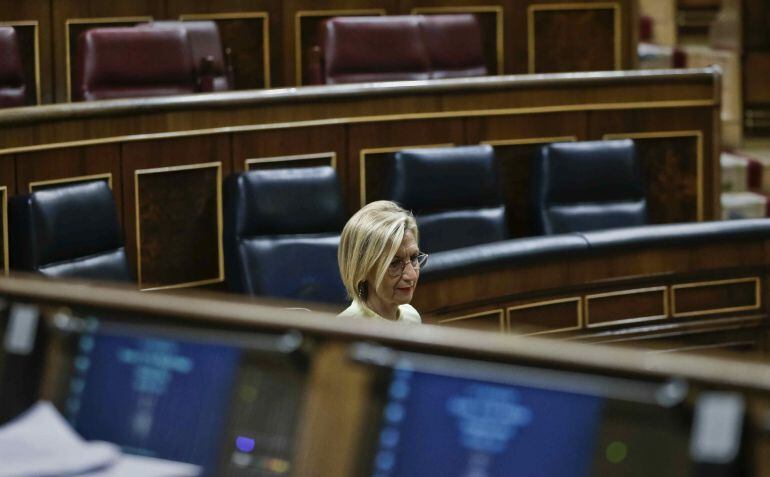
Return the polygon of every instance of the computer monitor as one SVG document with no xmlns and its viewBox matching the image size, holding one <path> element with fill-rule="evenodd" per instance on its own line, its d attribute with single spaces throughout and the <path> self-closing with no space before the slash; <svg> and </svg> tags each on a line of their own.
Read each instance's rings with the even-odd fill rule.
<svg viewBox="0 0 770 477">
<path fill-rule="evenodd" d="M 247 476 L 270 476 L 291 475 L 293 446 L 306 377 L 305 367 L 294 353 L 301 340 L 295 335 L 278 335 L 206 333 L 192 329 L 121 325 L 88 319 L 83 330 L 70 339 L 71 370 L 60 406 L 73 426 L 85 439 L 109 441 L 120 445 L 125 452 L 200 465 L 204 475 Z"/>
<path fill-rule="evenodd" d="M 687 392 L 681 383 L 652 383 L 536 368 L 503 365 L 398 352 L 373 391 L 372 400 L 377 403 L 375 432 L 370 439 L 375 443 L 363 466 L 365 475 L 376 477 L 404 477 L 434 475 L 457 477 L 535 476 L 541 477 L 646 476 L 692 476 L 692 465 L 688 456 L 690 421 L 688 413 L 678 404 Z"/>
</svg>

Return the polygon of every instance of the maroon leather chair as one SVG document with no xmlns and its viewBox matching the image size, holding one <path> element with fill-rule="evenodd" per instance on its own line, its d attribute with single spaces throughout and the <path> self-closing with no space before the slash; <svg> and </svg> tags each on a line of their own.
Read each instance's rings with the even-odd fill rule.
<svg viewBox="0 0 770 477">
<path fill-rule="evenodd" d="M 23 106 L 26 102 L 26 86 L 24 78 L 18 42 L 16 33 L 13 27 L 4 27 L 0 26 L 0 108 Z"/>
<path fill-rule="evenodd" d="M 480 25 L 476 17 L 471 14 L 454 14 L 450 15 L 425 15 L 419 23 L 423 41 L 427 50 L 431 65 L 431 72 L 430 77 L 435 79 L 444 78 L 483 76 L 488 74 L 484 56 L 484 52 Z"/>
<path fill-rule="evenodd" d="M 140 28 L 166 29 L 171 28 L 182 28 L 186 33 L 195 75 L 198 81 L 198 90 L 202 92 L 223 91 L 231 90 L 233 86 L 228 76 L 219 29 L 215 21 L 160 21 L 140 25 Z"/>
<path fill-rule="evenodd" d="M 327 84 L 352 83 L 376 81 L 427 80 L 430 76 L 430 63 L 427 50 L 421 36 L 418 16 L 388 16 L 384 17 L 336 17 L 328 19 L 321 23 L 321 45 L 323 52 L 323 81 Z"/>
<path fill-rule="evenodd" d="M 186 32 L 178 28 L 145 28 L 122 27 L 118 28 L 98 28 L 85 31 L 79 36 L 75 84 L 75 100 L 90 100 L 187 94 L 196 92 L 196 82 Z"/>
</svg>

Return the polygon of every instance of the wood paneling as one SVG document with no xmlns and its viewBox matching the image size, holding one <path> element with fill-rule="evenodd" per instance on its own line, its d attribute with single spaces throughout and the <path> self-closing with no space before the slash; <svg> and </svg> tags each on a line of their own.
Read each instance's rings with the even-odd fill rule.
<svg viewBox="0 0 770 477">
<path fill-rule="evenodd" d="M 760 279 L 756 277 L 748 277 L 702 282 L 678 284 L 672 288 L 673 315 L 682 317 L 687 316 L 697 316 L 730 312 L 734 312 L 759 309 L 761 305 Z"/>
<path fill-rule="evenodd" d="M 135 217 L 125 226 L 127 251 L 137 265 L 137 274 L 141 289 L 165 287 L 190 286 L 203 283 L 222 281 L 224 277 L 221 243 L 221 178 L 231 171 L 229 137 L 212 136 L 171 140 L 158 143 L 131 143 L 123 146 L 123 182 L 133 186 L 124 188 L 124 202 L 126 206 L 126 217 Z"/>
<path fill-rule="evenodd" d="M 669 314 L 667 287 L 662 286 L 650 288 L 612 291 L 598 294 L 587 295 L 585 299 L 585 320 L 587 328 L 640 321 L 651 321 L 668 318 Z"/>
<path fill-rule="evenodd" d="M 480 311 L 465 315 L 461 315 L 457 314 L 448 316 L 434 317 L 436 323 L 449 326 L 461 328 L 482 330 L 491 331 L 506 331 L 507 327 L 504 310 L 500 309 L 494 309 L 490 310 Z"/>
<path fill-rule="evenodd" d="M 583 321 L 582 314 L 583 300 L 579 297 L 569 297 L 544 300 L 526 301 L 519 303 L 515 303 L 507 308 L 507 317 L 509 329 L 517 333 L 530 333 L 536 329 L 535 333 L 546 332 L 576 330 L 580 328 Z"/>
<path fill-rule="evenodd" d="M 574 3 L 530 5 L 528 11 L 529 41 L 528 39 L 529 73 L 581 71 L 605 71 L 622 68 L 621 24 L 619 16 L 621 12 L 620 3 Z M 565 48 L 564 45 L 580 45 L 580 48 Z"/>
</svg>

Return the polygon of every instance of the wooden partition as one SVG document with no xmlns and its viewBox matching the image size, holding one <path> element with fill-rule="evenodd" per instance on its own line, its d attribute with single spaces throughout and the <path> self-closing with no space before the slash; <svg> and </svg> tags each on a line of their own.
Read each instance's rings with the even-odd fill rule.
<svg viewBox="0 0 770 477">
<path fill-rule="evenodd" d="M 525 258 L 506 265 L 495 264 L 465 269 L 460 273 L 423 276 L 413 303 L 418 310 L 431 315 L 430 322 L 466 328 L 501 331 L 505 333 L 531 333 L 600 341 L 637 342 L 670 341 L 669 348 L 688 347 L 718 347 L 765 352 L 768 345 L 765 332 L 770 318 L 768 304 L 770 285 L 770 234 L 755 234 L 749 237 L 739 236 L 672 242 L 670 238 L 642 244 L 626 244 L 621 241 L 616 247 L 569 253 L 542 254 L 531 260 Z"/>
<path fill-rule="evenodd" d="M 230 173 L 258 167 L 298 167 L 315 164 L 333 164 L 340 177 L 348 213 L 352 214 L 363 204 L 380 197 L 387 161 L 397 149 L 414 146 L 492 144 L 499 158 L 513 237 L 532 235 L 529 220 L 529 157 L 540 144 L 556 141 L 630 137 L 637 140 L 639 155 L 648 182 L 650 217 L 656 223 L 718 219 L 719 73 L 707 69 L 640 73 L 601 73 L 582 75 L 540 75 L 393 84 L 323 87 L 134 100 L 122 100 L 10 110 L 0 114 L 0 186 L 6 186 L 9 195 L 24 193 L 42 181 L 110 180 L 121 215 L 128 250 L 142 289 L 190 286 L 223 281 L 221 234 L 221 178 Z"/>
<path fill-rule="evenodd" d="M 78 33 L 89 27 L 130 25 L 153 20 L 213 20 L 218 24 L 225 48 L 230 48 L 236 90 L 303 84 L 308 62 L 308 50 L 317 44 L 317 27 L 323 19 L 340 15 L 383 15 L 471 13 L 479 19 L 490 74 L 509 74 L 630 69 L 636 64 L 636 6 L 634 0 L 589 0 L 556 2 L 532 0 L 361 0 L 353 2 L 346 0 L 156 0 L 148 2 L 84 2 L 76 0 L 25 0 L 21 6 L 10 0 L 1 0 L 0 5 L 0 24 L 12 23 L 22 32 L 23 53 L 32 67 L 39 58 L 39 68 L 34 77 L 40 85 L 39 98 L 45 103 L 66 101 L 70 99 Z"/>
<path fill-rule="evenodd" d="M 27 317 L 39 317 L 53 330 L 46 341 L 44 371 L 40 395 L 66 408 L 67 378 L 77 362 L 63 341 L 85 327 L 110 329 L 109 333 L 129 332 L 135 337 L 154 337 L 163 331 L 166 342 L 196 338 L 201 344 L 236 337 L 239 347 L 258 346 L 269 336 L 290 336 L 285 345 L 302 343 L 298 357 L 303 364 L 305 386 L 299 410 L 291 463 L 293 476 L 345 477 L 363 474 L 360 467 L 377 437 L 377 403 L 384 399 L 387 387 L 377 387 L 377 367 L 386 367 L 393 359 L 420 355 L 438 362 L 442 359 L 465 360 L 458 369 L 439 369 L 455 378 L 484 363 L 512 377 L 527 371 L 542 385 L 557 374 L 563 378 L 582 376 L 581 381 L 600 384 L 590 392 L 599 392 L 621 382 L 634 401 L 644 399 L 643 391 L 662 384 L 671 404 L 678 401 L 677 414 L 685 426 L 684 443 L 698 435 L 689 431 L 693 413 L 703 392 L 715 391 L 736 393 L 713 395 L 725 399 L 739 399 L 745 406 L 744 434 L 742 458 L 752 475 L 768 476 L 766 429 L 764 423 L 768 410 L 768 364 L 690 355 L 671 355 L 593 345 L 435 327 L 400 325 L 366 320 L 336 319 L 331 314 L 301 312 L 210 296 L 152 295 L 84 284 L 53 282 L 40 279 L 0 279 L 0 296 L 3 300 L 3 319 L 9 307 L 22 303 Z M 371 365 L 356 360 L 356 345 L 378 352 Z M 677 467 L 667 459 L 672 457 L 656 456 L 652 464 L 662 473 Z M 687 446 L 678 446 L 683 455 L 674 457 L 675 463 L 687 458 Z M 669 439 L 669 435 L 659 428 L 657 438 Z M 499 381 L 496 389 L 505 389 L 506 381 Z M 249 415 L 259 414 L 260 409 L 250 409 Z M 173 438 L 173 429 L 169 429 L 167 439 Z M 218 434 L 211 432 L 206 442 Z"/>
</svg>

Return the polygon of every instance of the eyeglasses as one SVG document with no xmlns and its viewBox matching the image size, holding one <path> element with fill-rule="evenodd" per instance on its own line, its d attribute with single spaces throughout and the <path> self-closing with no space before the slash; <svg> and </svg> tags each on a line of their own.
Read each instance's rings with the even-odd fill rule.
<svg viewBox="0 0 770 477">
<path fill-rule="evenodd" d="M 417 271 L 427 263 L 428 254 L 424 253 L 420 253 L 413 256 L 407 261 L 405 261 L 400 258 L 395 258 L 389 265 L 387 271 L 391 277 L 400 277 L 404 272 L 407 263 L 410 263 L 413 269 Z"/>
</svg>

